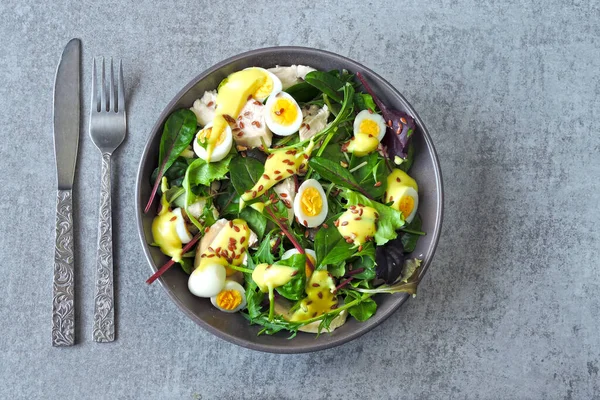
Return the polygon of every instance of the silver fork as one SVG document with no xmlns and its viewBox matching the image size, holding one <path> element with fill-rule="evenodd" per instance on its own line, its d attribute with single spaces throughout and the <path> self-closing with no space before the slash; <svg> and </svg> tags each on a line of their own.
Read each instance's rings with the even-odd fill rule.
<svg viewBox="0 0 600 400">
<path fill-rule="evenodd" d="M 118 83 L 116 89 L 116 100 L 112 57 L 110 64 L 110 72 L 107 83 L 105 77 L 105 63 L 102 57 L 100 82 L 97 82 L 95 58 L 93 64 L 91 112 L 90 119 L 90 135 L 94 143 L 102 153 L 101 193 L 99 217 L 98 239 L 94 307 L 93 340 L 97 342 L 114 342 L 115 334 L 114 303 L 113 268 L 112 224 L 111 189 L 111 155 L 124 140 L 126 133 L 126 117 L 122 62 L 119 60 L 118 77 Z M 110 94 L 107 100 L 107 88 Z"/>
</svg>

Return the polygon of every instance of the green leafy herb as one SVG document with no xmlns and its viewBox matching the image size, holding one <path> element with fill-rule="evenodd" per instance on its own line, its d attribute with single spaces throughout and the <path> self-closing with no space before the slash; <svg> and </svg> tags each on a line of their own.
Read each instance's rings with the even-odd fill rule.
<svg viewBox="0 0 600 400">
<path fill-rule="evenodd" d="M 370 94 L 362 93 L 356 93 L 354 97 L 354 101 L 355 107 L 358 110 L 368 110 L 375 111 L 376 107 L 376 105 L 371 95 Z"/>
<path fill-rule="evenodd" d="M 352 156 L 349 168 L 351 170 L 357 166 L 362 165 L 360 168 L 358 168 L 352 173 L 359 186 L 363 188 L 369 194 L 371 198 L 378 198 L 382 197 L 387 188 L 386 169 L 384 159 L 376 152 L 375 152 L 363 157 Z"/>
<path fill-rule="evenodd" d="M 187 179 L 190 186 L 200 185 L 209 186 L 214 181 L 223 179 L 229 170 L 229 165 L 233 155 L 229 155 L 220 161 L 208 163 L 204 160 L 200 158 L 194 160 L 189 166 L 186 172 L 184 180 Z"/>
<path fill-rule="evenodd" d="M 275 260 L 271 250 L 271 241 L 275 235 L 277 231 L 270 231 L 264 238 L 260 243 L 258 248 L 254 254 L 254 259 L 257 264 L 262 263 L 273 264 Z"/>
<path fill-rule="evenodd" d="M 349 314 L 353 316 L 357 321 L 363 322 L 367 320 L 373 316 L 376 312 L 377 306 L 376 302 L 372 299 L 368 298 L 349 308 L 348 310 Z M 346 297 L 346 303 L 351 301 L 355 299 L 353 299 Z"/>
<path fill-rule="evenodd" d="M 390 284 L 382 285 L 376 288 L 357 288 L 354 290 L 364 293 L 372 294 L 379 293 L 388 293 L 388 294 L 405 292 L 412 295 L 416 295 L 417 288 L 419 281 L 419 273 L 421 262 L 421 260 L 414 258 L 416 259 L 410 259 L 405 261 L 403 269 L 398 279 L 394 283 Z"/>
<path fill-rule="evenodd" d="M 165 123 L 159 149 L 159 162 L 160 168 L 155 181 L 151 195 L 144 211 L 146 213 L 149 211 L 163 176 L 179 156 L 189 145 L 194 137 L 197 127 L 197 120 L 195 114 L 191 111 L 187 109 L 180 109 L 171 114 Z"/>
</svg>

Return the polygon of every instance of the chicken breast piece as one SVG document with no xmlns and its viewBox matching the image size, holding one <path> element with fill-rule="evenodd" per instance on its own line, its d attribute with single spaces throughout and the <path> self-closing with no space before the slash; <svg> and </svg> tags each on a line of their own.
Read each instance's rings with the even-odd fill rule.
<svg viewBox="0 0 600 400">
<path fill-rule="evenodd" d="M 326 104 L 321 108 L 315 105 L 311 105 L 310 107 L 302 109 L 303 117 L 303 122 L 299 130 L 300 140 L 305 140 L 311 138 L 317 133 L 325 129 L 330 113 Z"/>
<path fill-rule="evenodd" d="M 273 189 L 280 199 L 288 209 L 288 223 L 290 224 L 293 222 L 294 216 L 293 206 L 296 193 L 294 179 L 292 178 L 287 178 L 277 185 L 273 186 Z"/>
<path fill-rule="evenodd" d="M 265 122 L 265 106 L 257 100 L 251 99 L 243 107 L 234 126 L 232 126 L 233 137 L 237 145 L 244 146 L 248 148 L 255 148 L 261 146 L 263 139 L 267 147 L 270 147 L 272 142 L 272 133 L 267 126 Z"/>
<path fill-rule="evenodd" d="M 282 84 L 283 91 L 284 90 L 304 80 L 305 76 L 310 72 L 316 70 L 313 68 L 308 66 L 296 65 L 290 66 L 277 66 L 274 68 L 267 69 L 279 78 Z"/>
<path fill-rule="evenodd" d="M 216 105 L 217 91 L 213 90 L 214 91 L 207 91 L 203 94 L 202 98 L 196 100 L 190 110 L 193 111 L 197 118 L 198 124 L 203 127 L 214 119 Z"/>
</svg>

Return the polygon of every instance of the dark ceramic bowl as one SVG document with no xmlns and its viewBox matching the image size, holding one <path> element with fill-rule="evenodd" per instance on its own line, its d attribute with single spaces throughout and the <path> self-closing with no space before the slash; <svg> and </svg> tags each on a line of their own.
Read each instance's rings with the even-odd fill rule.
<svg viewBox="0 0 600 400">
<path fill-rule="evenodd" d="M 155 212 L 155 208 L 147 214 L 142 213 L 151 191 L 150 175 L 156 167 L 159 144 L 164 122 L 174 110 L 189 106 L 207 90 L 214 90 L 221 80 L 231 73 L 252 66 L 269 67 L 295 64 L 308 65 L 321 70 L 346 69 L 352 72 L 361 72 L 384 103 L 391 108 L 402 110 L 414 117 L 418 128 L 414 138 L 416 149 L 415 162 L 410 172 L 419 184 L 419 210 L 427 236 L 420 238 L 414 254 L 423 259 L 421 275 L 425 273 L 432 259 L 441 230 L 443 198 L 441 171 L 431 138 L 417 113 L 401 94 L 384 79 L 369 69 L 354 61 L 336 54 L 311 48 L 293 47 L 277 47 L 254 50 L 235 56 L 223 61 L 198 75 L 177 94 L 160 115 L 149 136 L 140 162 L 137 179 L 136 196 L 137 219 L 140 237 L 144 251 L 153 273 L 169 259 L 156 248 L 148 245 L 152 240 L 151 225 Z M 301 332 L 292 340 L 288 340 L 289 335 L 283 332 L 272 336 L 265 335 L 257 336 L 259 326 L 252 326 L 239 314 L 229 314 L 221 312 L 211 306 L 209 300 L 193 296 L 187 288 L 188 276 L 177 266 L 167 271 L 159 280 L 166 292 L 184 313 L 203 328 L 228 341 L 252 349 L 277 353 L 302 353 L 330 348 L 347 342 L 360 336 L 384 321 L 407 300 L 408 294 L 377 295 L 378 310 L 372 318 L 365 322 L 358 322 L 350 317 L 344 325 L 330 334 L 326 333 L 319 336 Z"/>
</svg>

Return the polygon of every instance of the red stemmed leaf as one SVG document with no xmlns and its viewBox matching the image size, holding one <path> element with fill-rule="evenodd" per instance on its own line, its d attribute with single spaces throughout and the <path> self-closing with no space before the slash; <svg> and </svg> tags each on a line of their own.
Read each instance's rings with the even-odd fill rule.
<svg viewBox="0 0 600 400">
<path fill-rule="evenodd" d="M 160 268 L 158 269 L 156 273 L 151 276 L 146 282 L 147 284 L 151 284 L 169 269 L 173 265 L 178 261 L 171 259 Z M 202 236 L 204 232 L 200 232 L 195 235 L 193 239 L 183 247 L 181 254 L 187 253 L 198 241 Z"/>
<path fill-rule="evenodd" d="M 372 97 L 378 107 L 381 111 L 386 122 L 387 128 L 386 133 L 381 143 L 387 148 L 388 156 L 393 159 L 395 155 L 405 159 L 407 156 L 408 146 L 416 125 L 413 118 L 406 113 L 386 107 L 375 94 L 360 72 L 357 72 L 356 75 L 365 89 Z"/>
</svg>

